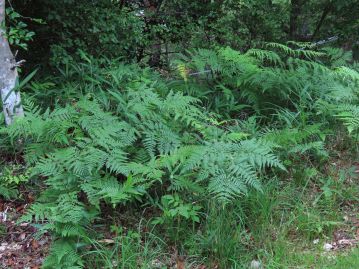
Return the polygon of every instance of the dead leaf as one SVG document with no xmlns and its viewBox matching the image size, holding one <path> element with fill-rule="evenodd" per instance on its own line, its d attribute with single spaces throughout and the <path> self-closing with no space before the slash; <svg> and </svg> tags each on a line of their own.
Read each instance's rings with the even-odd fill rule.
<svg viewBox="0 0 359 269">
<path fill-rule="evenodd" d="M 111 239 L 103 239 L 101 240 L 100 240 L 97 242 L 109 244 L 113 244 L 115 241 Z"/>
<path fill-rule="evenodd" d="M 36 241 L 38 240 L 33 240 L 31 244 L 33 249 L 37 249 L 39 246 L 38 242 Z"/>
<path fill-rule="evenodd" d="M 26 233 L 21 233 L 19 237 L 19 238 L 21 241 L 25 239 L 26 237 Z"/>
<path fill-rule="evenodd" d="M 18 212 L 22 212 L 24 208 L 24 205 L 19 205 L 21 206 L 16 207 L 16 211 Z"/>
<path fill-rule="evenodd" d="M 356 240 L 342 239 L 338 241 L 338 244 L 341 245 L 353 245 L 353 244 L 355 241 Z"/>
<path fill-rule="evenodd" d="M 185 265 L 184 258 L 183 256 L 179 256 L 176 261 L 177 267 L 175 268 L 180 269 L 185 269 Z"/>
</svg>

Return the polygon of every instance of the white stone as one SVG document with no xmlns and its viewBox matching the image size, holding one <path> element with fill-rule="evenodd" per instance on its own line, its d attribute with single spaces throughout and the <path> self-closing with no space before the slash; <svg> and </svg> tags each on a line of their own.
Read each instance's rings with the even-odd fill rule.
<svg viewBox="0 0 359 269">
<path fill-rule="evenodd" d="M 325 251 L 329 251 L 333 249 L 333 245 L 329 243 L 325 243 L 323 247 L 323 248 Z"/>
<path fill-rule="evenodd" d="M 261 262 L 256 260 L 252 260 L 250 265 L 250 269 L 261 269 L 263 268 Z"/>
</svg>

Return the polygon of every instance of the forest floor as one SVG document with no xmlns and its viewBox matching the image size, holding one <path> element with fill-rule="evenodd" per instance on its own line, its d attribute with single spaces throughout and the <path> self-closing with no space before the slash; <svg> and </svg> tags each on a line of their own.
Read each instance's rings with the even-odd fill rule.
<svg viewBox="0 0 359 269">
<path fill-rule="evenodd" d="M 23 215 L 26 209 L 34 201 L 30 195 L 23 195 L 23 199 L 20 201 L 10 201 L 0 200 L 0 269 L 36 269 L 40 268 L 42 263 L 48 252 L 51 239 L 49 235 L 36 235 L 37 229 L 35 224 L 24 222 L 18 223 L 19 218 Z"/>
<path fill-rule="evenodd" d="M 0 269 L 39 269 L 49 250 L 51 239 L 48 234 L 42 235 L 36 235 L 37 230 L 36 225 L 28 223 L 17 223 L 17 221 L 22 215 L 29 205 L 29 200 L 22 202 L 15 202 L 0 200 Z M 326 264 L 338 264 L 338 266 L 329 268 L 352 269 L 357 269 L 351 265 L 359 264 L 359 253 L 358 249 L 359 237 L 359 223 L 358 212 L 350 211 L 350 209 L 344 217 L 343 215 L 344 225 L 333 233 L 331 240 L 324 241 L 319 239 L 313 240 L 312 245 L 316 250 L 299 247 L 300 251 L 295 250 L 299 245 L 290 250 L 295 255 L 291 258 L 300 257 L 304 260 L 308 259 L 306 263 L 309 267 L 305 265 L 294 265 L 287 268 L 328 268 Z M 175 261 L 174 255 L 170 255 L 171 265 L 164 268 L 186 268 L 186 260 L 182 261 Z M 202 269 L 213 269 L 202 265 L 190 268 Z M 156 261 L 162 264 L 168 264 L 168 262 Z M 331 262 L 337 259 L 335 263 Z M 299 260 L 294 263 L 300 263 Z"/>
<path fill-rule="evenodd" d="M 338 214 L 342 220 L 332 233 L 325 236 L 309 240 L 308 239 L 297 235 L 293 236 L 293 240 L 287 239 L 282 242 L 278 241 L 272 243 L 282 247 L 277 247 L 275 252 L 260 261 L 263 266 L 258 268 L 290 268 L 297 269 L 301 268 L 326 269 L 359 269 L 359 205 L 355 202 L 349 201 L 343 204 Z M 26 210 L 34 201 L 34 194 L 25 189 L 21 189 L 19 199 L 8 201 L 0 198 L 0 269 L 39 269 L 49 251 L 51 242 L 51 238 L 49 234 L 37 234 L 37 228 L 42 224 L 36 224 L 24 222 L 20 222 L 19 220 Z M 162 254 L 163 260 L 154 260 L 152 264 L 160 264 L 160 267 L 149 265 L 148 268 L 189 269 L 220 269 L 213 263 L 211 267 L 206 266 L 200 262 L 195 266 L 190 265 L 194 257 L 185 257 L 183 259 L 177 259 L 172 248 L 163 251 L 170 254 Z M 355 173 L 359 175 L 359 167 L 356 163 L 356 168 Z M 239 268 L 256 268 L 258 267 L 250 267 L 248 262 L 247 265 Z M 319 191 L 314 188 L 307 191 L 314 193 Z M 346 166 L 339 162 L 331 165 Z M 354 187 L 359 177 L 355 178 Z M 353 186 L 352 181 L 350 186 Z"/>
</svg>

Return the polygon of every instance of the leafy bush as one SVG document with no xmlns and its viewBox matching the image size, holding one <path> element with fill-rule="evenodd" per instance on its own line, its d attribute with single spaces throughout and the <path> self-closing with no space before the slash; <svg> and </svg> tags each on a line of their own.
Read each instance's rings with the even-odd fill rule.
<svg viewBox="0 0 359 269">
<path fill-rule="evenodd" d="M 51 44 L 51 48 L 52 56 L 51 61 L 53 65 L 58 66 L 62 63 L 68 61 L 72 58 L 78 59 L 79 58 L 76 54 L 79 49 L 97 57 L 103 56 L 110 57 L 125 57 L 129 59 L 136 57 L 136 52 L 138 48 L 143 46 L 146 39 L 144 28 L 144 21 L 141 16 L 137 16 L 135 12 L 115 4 L 111 1 L 79 1 L 68 0 L 64 1 L 44 1 L 43 6 L 50 10 L 46 15 L 46 20 L 51 28 L 47 29 L 57 41 Z"/>
</svg>

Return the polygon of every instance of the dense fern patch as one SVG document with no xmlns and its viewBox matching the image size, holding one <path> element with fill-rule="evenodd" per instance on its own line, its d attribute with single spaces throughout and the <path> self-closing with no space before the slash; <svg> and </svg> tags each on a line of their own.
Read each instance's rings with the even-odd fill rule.
<svg viewBox="0 0 359 269">
<path fill-rule="evenodd" d="M 156 84 L 133 89 L 130 84 L 125 91 L 115 91 L 111 88 L 107 91 L 108 103 L 103 105 L 95 94 L 90 94 L 71 104 L 42 112 L 40 107 L 28 102 L 26 116 L 15 124 L 3 130 L 11 141 L 23 140 L 25 159 L 28 165 L 33 166 L 33 177 L 43 178 L 47 187 L 22 220 L 30 222 L 34 220 L 47 222 L 42 227 L 41 231 L 52 231 L 62 239 L 54 244 L 54 250 L 44 267 L 60 266 L 65 267 L 83 264 L 77 253 L 75 242 L 79 240 L 86 242 L 86 227 L 99 217 L 101 201 L 115 206 L 138 200 L 159 184 L 168 185 L 168 190 L 192 193 L 197 188 L 201 188 L 205 191 L 192 196 L 190 200 L 195 201 L 212 194 L 221 202 L 227 202 L 248 192 L 248 188 L 262 189 L 258 173 L 269 167 L 284 169 L 278 158 L 272 153 L 272 145 L 260 139 L 251 139 L 242 134 L 226 130 L 197 105 L 198 99 L 169 91 L 162 97 L 154 90 Z M 121 78 L 113 74 L 113 81 Z"/>
<path fill-rule="evenodd" d="M 42 223 L 40 233 L 50 231 L 56 237 L 51 254 L 44 264 L 44 268 L 83 268 L 86 262 L 81 255 L 94 243 L 90 237 L 101 238 L 91 232 L 91 226 L 103 220 L 103 206 L 152 206 L 164 212 L 153 223 L 160 225 L 173 220 L 191 222 L 194 228 L 203 216 L 201 210 L 207 207 L 205 201 L 212 200 L 214 207 L 228 208 L 254 191 L 265 194 L 262 186 L 271 178 L 296 174 L 298 168 L 292 167 L 298 160 L 319 163 L 329 159 L 328 138 L 337 135 L 333 124 L 345 126 L 352 142 L 358 142 L 358 73 L 337 59 L 332 65 L 325 63 L 334 52 L 328 51 L 297 50 L 281 44 L 269 43 L 263 48 L 251 49 L 244 53 L 228 48 L 213 50 L 200 49 L 180 58 L 175 64 L 182 78 L 166 80 L 148 69 L 142 69 L 135 65 L 122 65 L 86 57 L 86 62 L 69 66 L 60 78 L 56 78 L 57 85 L 49 81 L 28 86 L 25 102 L 26 116 L 7 128 L 1 128 L 1 139 L 11 145 L 16 153 L 24 156 L 27 167 L 31 168 L 31 176 L 45 188 L 22 221 Z M 44 104 L 43 88 L 51 92 L 54 102 L 50 107 Z M 11 196 L 10 188 L 2 195 Z"/>
</svg>

